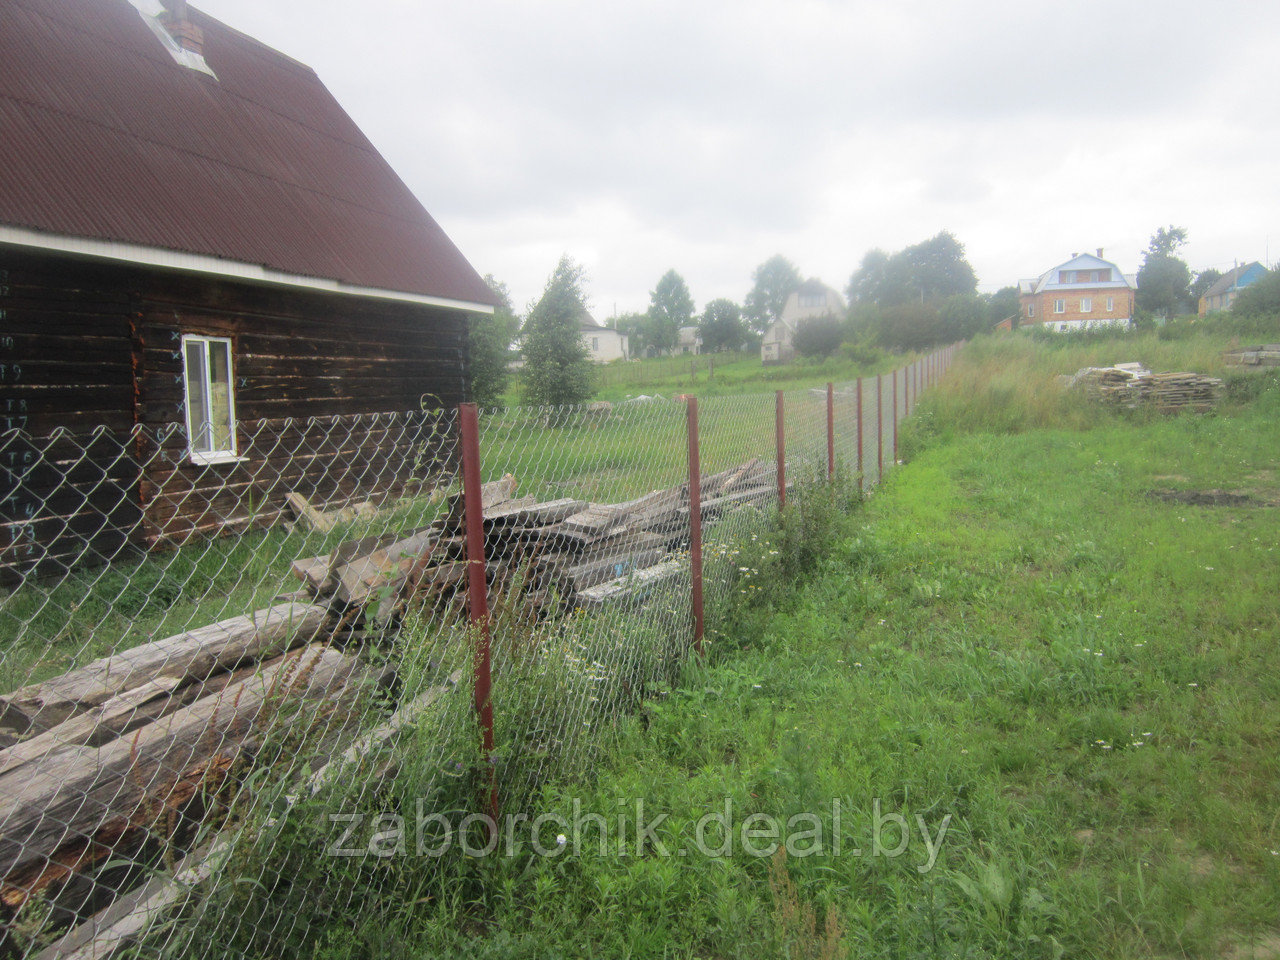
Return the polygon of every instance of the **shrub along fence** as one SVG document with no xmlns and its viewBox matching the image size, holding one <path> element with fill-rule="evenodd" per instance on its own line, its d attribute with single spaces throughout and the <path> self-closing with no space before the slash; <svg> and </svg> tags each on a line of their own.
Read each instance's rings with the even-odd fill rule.
<svg viewBox="0 0 1280 960">
<path fill-rule="evenodd" d="M 749 590 L 752 571 L 735 563 L 743 538 L 768 536 L 768 516 L 801 480 L 852 474 L 869 490 L 896 461 L 898 425 L 955 355 L 952 346 L 884 375 L 814 391 L 483 412 L 465 404 L 456 410 L 237 425 L 238 460 L 193 465 L 165 434 L 0 435 L 6 492 L 0 560 L 0 757 L 0 906 L 5 956 L 104 957 L 125 949 L 210 956 L 276 955 L 393 885 L 422 885 L 450 849 L 499 843 L 497 816 L 529 811 L 543 783 L 583 774 L 618 720 L 704 648 L 733 592 Z M 401 816 L 418 828 L 406 839 Z"/>
</svg>

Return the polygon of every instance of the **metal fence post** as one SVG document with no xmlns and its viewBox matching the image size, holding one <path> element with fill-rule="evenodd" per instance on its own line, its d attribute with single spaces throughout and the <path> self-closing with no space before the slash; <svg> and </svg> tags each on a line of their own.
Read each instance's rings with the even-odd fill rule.
<svg viewBox="0 0 1280 960">
<path fill-rule="evenodd" d="M 896 367 L 893 372 L 892 393 L 892 424 L 893 428 L 892 437 L 892 464 L 896 466 L 898 455 L 898 370 Z"/>
<path fill-rule="evenodd" d="M 858 479 L 860 490 L 865 489 L 864 476 L 864 460 L 863 411 L 863 378 L 858 378 L 856 382 L 856 416 L 857 422 L 856 429 L 857 461 Z"/>
<path fill-rule="evenodd" d="M 834 387 L 832 382 L 828 382 L 826 400 L 827 428 L 827 455 L 828 477 L 829 482 L 834 481 L 835 463 L 834 430 Z"/>
<path fill-rule="evenodd" d="M 877 418 L 877 485 L 881 482 L 883 475 L 883 450 L 884 446 L 883 437 L 883 405 L 882 400 L 883 374 L 877 374 L 877 392 L 876 402 Z"/>
<path fill-rule="evenodd" d="M 691 594 L 694 649 L 700 657 L 703 653 L 704 620 L 703 599 L 702 527 L 700 492 L 700 465 L 697 397 L 687 398 L 687 417 L 690 529 Z"/>
<path fill-rule="evenodd" d="M 481 733 L 481 747 L 489 778 L 489 813 L 493 820 L 492 830 L 497 830 L 498 800 L 496 769 L 493 763 L 494 727 L 491 694 L 491 659 L 484 534 L 478 418 L 476 404 L 464 403 L 459 406 L 459 424 L 460 430 L 468 579 L 468 603 L 469 619 L 474 635 L 473 665 L 474 677 L 474 705 Z"/>
<path fill-rule="evenodd" d="M 776 410 L 775 421 L 777 478 L 779 507 L 784 508 L 786 497 L 785 459 L 784 397 L 782 390 L 777 390 L 776 395 Z"/>
</svg>

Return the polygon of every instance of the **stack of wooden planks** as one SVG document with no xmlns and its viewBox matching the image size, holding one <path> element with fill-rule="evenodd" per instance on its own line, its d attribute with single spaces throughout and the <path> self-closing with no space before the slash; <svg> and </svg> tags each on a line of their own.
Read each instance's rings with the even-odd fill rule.
<svg viewBox="0 0 1280 960">
<path fill-rule="evenodd" d="M 1209 409 L 1220 399 L 1222 391 L 1222 379 L 1189 372 L 1153 373 L 1135 362 L 1102 368 L 1084 368 L 1067 380 L 1068 385 L 1083 389 L 1087 395 L 1101 402 L 1130 406 L 1149 404 L 1163 411 L 1187 409 L 1201 411 Z"/>
<path fill-rule="evenodd" d="M 652 586 L 658 571 L 670 576 L 672 555 L 688 543 L 690 498 L 687 483 L 617 503 L 596 503 L 570 498 L 540 501 L 530 496 L 516 497 L 517 481 L 510 475 L 484 485 L 482 492 L 487 581 L 491 592 L 500 595 L 518 586 L 521 604 L 536 618 L 558 615 L 577 607 L 598 608 Z M 295 561 L 294 571 L 315 601 L 327 602 L 348 631 L 366 634 L 396 624 L 411 605 L 457 615 L 465 611 L 465 521 L 460 494 L 451 498 L 438 521 L 398 538 L 372 538 L 345 544 L 330 554 Z M 736 505 L 769 502 L 777 491 L 774 465 L 754 459 L 700 479 L 701 513 L 704 523 L 713 523 Z"/>
<path fill-rule="evenodd" d="M 1223 355 L 1226 364 L 1240 366 L 1280 366 L 1280 344 L 1266 344 L 1230 351 Z"/>
<path fill-rule="evenodd" d="M 271 607 L 125 650 L 0 697 L 0 915 L 11 921 L 36 896 L 51 906 L 54 925 L 89 917 L 65 939 L 94 955 L 107 955 L 129 939 L 119 932 L 146 928 L 138 913 L 158 896 L 168 906 L 178 888 L 162 877 L 146 883 L 148 868 L 167 849 L 187 853 L 191 875 L 207 875 L 209 859 L 190 850 L 204 830 L 220 826 L 242 777 L 261 760 L 262 744 L 279 717 L 323 717 L 323 743 L 306 743 L 311 758 L 341 764 L 342 738 L 354 735 L 361 693 L 392 682 L 385 658 L 361 656 L 399 626 L 410 606 L 429 607 L 444 623 L 466 616 L 465 518 L 461 494 L 446 500 L 437 521 L 418 529 L 345 542 L 327 554 L 293 562 L 303 589 Z M 686 575 L 691 500 L 687 483 L 614 504 L 517 496 L 517 479 L 509 475 L 485 485 L 482 494 L 487 581 L 492 595 L 515 598 L 522 615 L 545 620 L 579 608 L 593 610 L 644 604 L 658 585 Z M 703 524 L 714 524 L 739 505 L 771 503 L 776 494 L 776 467 L 754 459 L 700 479 L 700 501 Z M 412 701 L 391 719 L 389 730 L 423 705 Z M 423 702 L 443 696 L 458 680 L 456 675 Z"/>
<path fill-rule="evenodd" d="M 1222 379 L 1189 372 L 1168 372 L 1154 374 L 1146 379 L 1143 400 L 1161 410 L 1171 410 L 1188 409 L 1200 411 L 1211 409 L 1221 397 L 1223 384 Z"/>
</svg>

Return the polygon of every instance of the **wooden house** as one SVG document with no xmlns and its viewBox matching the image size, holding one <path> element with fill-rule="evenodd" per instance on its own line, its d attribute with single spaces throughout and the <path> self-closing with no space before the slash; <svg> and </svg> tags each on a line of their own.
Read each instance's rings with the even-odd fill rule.
<svg viewBox="0 0 1280 960">
<path fill-rule="evenodd" d="M 466 398 L 467 313 L 492 311 L 493 297 L 478 274 L 332 97 L 311 69 L 176 0 L 152 14 L 126 0 L 0 0 L 0 122 L 6 158 L 0 184 L 0 417 L 0 499 L 0 571 L 113 555 L 125 542 L 149 545 L 238 525 L 275 508 L 288 489 L 328 502 L 359 494 L 349 465 L 353 435 L 369 458 L 379 429 L 324 429 L 320 419 L 420 410 L 426 397 L 446 408 Z"/>
</svg>

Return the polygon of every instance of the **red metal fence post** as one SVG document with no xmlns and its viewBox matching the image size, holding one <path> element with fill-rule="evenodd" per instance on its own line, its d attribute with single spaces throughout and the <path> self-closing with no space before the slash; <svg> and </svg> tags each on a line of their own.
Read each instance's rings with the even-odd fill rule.
<svg viewBox="0 0 1280 960">
<path fill-rule="evenodd" d="M 688 397 L 687 402 L 687 418 L 690 526 L 691 595 L 693 622 L 693 640 L 695 650 L 700 657 L 703 653 L 704 620 L 703 601 L 702 526 L 700 494 L 700 470 L 698 416 L 698 403 L 696 397 Z"/>
<path fill-rule="evenodd" d="M 492 830 L 497 830 L 498 800 L 496 769 L 493 764 L 494 730 L 491 694 L 491 658 L 484 541 L 478 418 L 476 404 L 464 403 L 459 406 L 465 522 L 469 620 L 475 635 L 473 658 L 474 682 L 474 705 L 480 728 L 482 753 L 489 772 L 490 789 L 489 812 L 493 820 Z"/>
<path fill-rule="evenodd" d="M 877 422 L 877 484 L 881 482 L 883 475 L 883 407 L 882 398 L 883 374 L 877 374 L 877 396 L 876 400 Z"/>
<path fill-rule="evenodd" d="M 856 430 L 858 479 L 860 490 L 864 489 L 864 462 L 863 411 L 863 378 L 858 378 L 856 384 L 856 415 L 857 423 Z"/>
<path fill-rule="evenodd" d="M 834 387 L 832 382 L 827 382 L 826 406 L 827 422 L 827 454 L 828 476 L 829 482 L 833 481 L 835 468 L 834 425 Z"/>
<path fill-rule="evenodd" d="M 892 395 L 892 423 L 893 427 L 892 440 L 892 464 L 896 466 L 898 455 L 898 370 L 895 368 L 893 372 Z"/>
<path fill-rule="evenodd" d="M 782 390 L 777 390 L 776 395 L 776 413 L 775 420 L 777 479 L 779 508 L 784 507 L 786 496 L 785 461 L 784 399 Z"/>
</svg>

